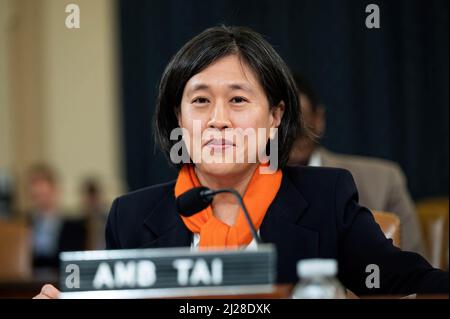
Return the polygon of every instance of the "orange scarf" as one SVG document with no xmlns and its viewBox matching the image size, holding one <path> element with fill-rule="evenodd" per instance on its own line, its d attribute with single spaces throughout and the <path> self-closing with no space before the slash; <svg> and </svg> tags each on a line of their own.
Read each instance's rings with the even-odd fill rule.
<svg viewBox="0 0 450 319">
<path fill-rule="evenodd" d="M 242 210 L 240 208 L 235 224 L 232 226 L 227 225 L 214 216 L 211 206 L 196 214 L 189 217 L 180 216 L 184 223 L 191 232 L 200 234 L 200 247 L 236 247 L 249 244 L 253 238 Z M 243 198 L 254 226 L 258 230 L 270 205 L 273 201 L 280 187 L 283 173 L 279 170 L 271 174 L 260 174 L 258 166 L 251 179 Z M 186 164 L 181 169 L 175 187 L 175 196 L 177 197 L 190 189 L 201 185 L 195 173 L 194 165 L 190 164 Z"/>
</svg>

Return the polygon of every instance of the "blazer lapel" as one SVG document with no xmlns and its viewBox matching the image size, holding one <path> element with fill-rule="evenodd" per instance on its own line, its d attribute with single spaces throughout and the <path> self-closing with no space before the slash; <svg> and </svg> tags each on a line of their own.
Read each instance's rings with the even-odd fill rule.
<svg viewBox="0 0 450 319">
<path fill-rule="evenodd" d="M 149 213 L 144 221 L 145 225 L 151 234 L 151 239 L 143 244 L 140 248 L 152 248 L 175 247 L 183 247 L 191 245 L 192 237 L 192 233 L 187 229 L 177 211 L 175 203 L 175 197 L 172 190 L 163 198 L 157 206 Z"/>
<path fill-rule="evenodd" d="M 297 280 L 296 269 L 296 264 L 298 260 L 306 258 L 314 258 L 319 256 L 319 233 L 308 220 L 308 204 L 298 189 L 289 178 L 288 170 L 284 170 L 283 175 L 282 183 L 278 193 L 268 210 L 260 228 L 260 234 L 263 242 L 276 244 L 277 252 L 278 282 L 294 282 Z"/>
</svg>

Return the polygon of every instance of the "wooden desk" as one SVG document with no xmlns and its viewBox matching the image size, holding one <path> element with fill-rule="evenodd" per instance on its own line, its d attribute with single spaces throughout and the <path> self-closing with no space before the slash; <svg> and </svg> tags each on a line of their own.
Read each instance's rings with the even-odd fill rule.
<svg viewBox="0 0 450 319">
<path fill-rule="evenodd" d="M 46 279 L 36 278 L 28 281 L 6 282 L 0 282 L 0 299 L 9 298 L 19 298 L 30 299 L 38 294 L 44 284 L 51 284 L 57 286 L 57 280 L 50 281 Z M 290 299 L 293 287 L 293 285 L 285 284 L 283 285 L 276 285 L 274 290 L 272 293 L 252 294 L 215 295 L 213 296 L 196 296 L 178 297 L 173 299 Z M 354 295 L 349 296 L 348 299 L 365 299 L 363 300 L 372 299 L 449 299 L 449 295 L 442 294 L 440 295 L 412 295 L 407 297 L 395 295 L 388 295 L 366 296 L 360 298 Z"/>
<path fill-rule="evenodd" d="M 57 287 L 58 280 L 58 276 L 56 271 L 47 269 L 41 269 L 37 270 L 32 278 L 20 280 L 6 280 L 0 281 L 0 298 L 17 298 L 30 299 L 39 293 L 43 285 L 47 284 L 51 284 Z"/>
<path fill-rule="evenodd" d="M 244 294 L 223 295 L 205 296 L 197 296 L 181 297 L 177 299 L 287 299 L 291 298 L 291 293 L 293 289 L 293 285 L 287 284 L 282 285 L 275 285 L 273 293 L 266 293 Z"/>
<path fill-rule="evenodd" d="M 284 284 L 282 285 L 276 285 L 274 293 L 260 294 L 243 294 L 220 296 L 212 296 L 190 297 L 184 297 L 190 299 L 290 299 L 292 295 L 292 291 L 295 286 L 288 284 Z M 447 294 L 414 295 L 405 296 L 393 295 L 379 295 L 367 296 L 359 297 L 354 294 L 350 292 L 347 295 L 347 300 L 351 299 L 355 300 L 360 299 L 366 300 L 371 299 L 423 299 L 449 299 L 449 295 Z"/>
<path fill-rule="evenodd" d="M 8 298 L 19 299 L 30 299 L 35 296 L 39 293 L 43 285 L 48 284 L 56 285 L 56 282 L 43 281 L 39 280 L 31 280 L 29 281 L 7 282 L 0 282 L 0 299 Z"/>
</svg>

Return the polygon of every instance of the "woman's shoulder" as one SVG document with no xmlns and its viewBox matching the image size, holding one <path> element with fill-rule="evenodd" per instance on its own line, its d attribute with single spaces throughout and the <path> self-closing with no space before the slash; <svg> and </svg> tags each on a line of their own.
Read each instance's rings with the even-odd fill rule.
<svg viewBox="0 0 450 319">
<path fill-rule="evenodd" d="M 174 190 L 175 180 L 168 182 L 154 185 L 139 189 L 125 194 L 115 199 L 114 204 L 119 206 L 128 208 L 133 209 L 139 211 L 147 211 L 152 208 L 168 196 L 174 196 Z"/>
<path fill-rule="evenodd" d="M 335 197 L 337 193 L 345 193 L 351 196 L 358 193 L 351 173 L 347 170 L 339 168 L 323 167 L 295 166 L 288 166 L 283 171 L 284 174 L 303 196 L 310 198 L 323 198 L 327 196 L 331 196 Z"/>
<path fill-rule="evenodd" d="M 335 195 L 336 191 L 340 192 L 344 190 L 353 193 L 356 189 L 351 173 L 344 169 L 339 168 L 319 167 L 293 166 L 288 166 L 283 169 L 283 174 L 301 193 L 307 197 L 311 197 L 330 195 Z M 138 212 L 147 212 L 152 209 L 162 201 L 168 199 L 175 201 L 174 188 L 176 180 L 168 182 L 154 185 L 133 191 L 116 198 L 113 205 L 122 209 L 131 210 Z"/>
<path fill-rule="evenodd" d="M 319 167 L 303 166 L 297 165 L 299 166 L 290 166 L 286 167 L 283 171 L 294 183 L 298 185 L 303 184 L 307 184 L 308 186 L 325 184 L 323 185 L 329 185 L 330 182 L 336 181 L 340 179 L 353 181 L 353 178 L 351 174 L 348 170 L 340 168 L 326 167 Z"/>
</svg>

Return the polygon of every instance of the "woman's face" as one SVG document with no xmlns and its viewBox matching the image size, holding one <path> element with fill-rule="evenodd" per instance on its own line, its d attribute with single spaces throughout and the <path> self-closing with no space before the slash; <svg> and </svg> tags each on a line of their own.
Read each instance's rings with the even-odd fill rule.
<svg viewBox="0 0 450 319">
<path fill-rule="evenodd" d="M 190 156 L 200 171 L 212 175 L 221 176 L 241 173 L 259 164 L 258 154 L 264 152 L 269 138 L 274 136 L 270 129 L 279 127 L 285 106 L 282 102 L 276 107 L 269 107 L 268 100 L 264 91 L 252 69 L 236 55 L 229 55 L 218 60 L 199 73 L 190 78 L 184 89 L 178 119 L 180 127 L 186 130 L 188 136 L 182 136 L 188 147 Z"/>
</svg>

